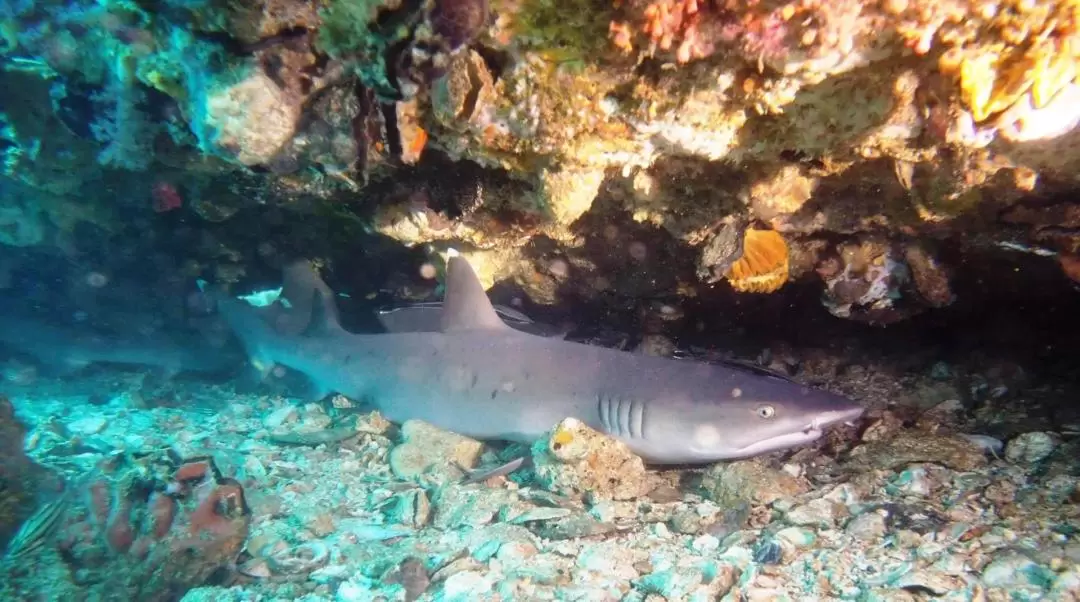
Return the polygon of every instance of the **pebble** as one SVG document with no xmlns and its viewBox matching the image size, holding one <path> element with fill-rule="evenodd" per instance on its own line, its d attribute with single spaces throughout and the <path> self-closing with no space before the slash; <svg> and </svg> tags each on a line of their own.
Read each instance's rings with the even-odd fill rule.
<svg viewBox="0 0 1080 602">
<path fill-rule="evenodd" d="M 859 540 L 868 542 L 880 540 L 885 534 L 887 530 L 885 519 L 879 512 L 874 511 L 859 515 L 850 520 L 844 530 L 851 536 Z"/>
<path fill-rule="evenodd" d="M 1041 566 L 1030 558 L 1022 554 L 1008 552 L 994 559 L 982 570 L 982 580 L 984 584 L 991 587 L 1012 588 L 1028 588 L 1036 585 L 1040 582 L 1049 582 L 1049 570 Z"/>
<path fill-rule="evenodd" d="M 826 528 L 835 524 L 839 513 L 845 508 L 826 499 L 819 498 L 794 508 L 787 513 L 785 518 L 790 524 L 801 526 L 816 526 Z"/>
<path fill-rule="evenodd" d="M 704 496 L 721 507 L 733 507 L 742 502 L 765 505 L 806 492 L 807 488 L 803 481 L 787 473 L 770 467 L 758 460 L 748 460 L 735 462 L 715 464 L 706 471 L 702 478 L 700 487 Z"/>
<path fill-rule="evenodd" d="M 813 544 L 816 540 L 816 536 L 812 530 L 801 527 L 787 527 L 777 532 L 775 536 L 779 540 L 787 542 L 798 548 L 805 548 Z"/>
<path fill-rule="evenodd" d="M 1051 593 L 1055 595 L 1071 595 L 1075 597 L 1077 592 L 1080 592 L 1080 567 L 1074 566 L 1061 573 L 1056 577 L 1051 585 Z"/>
<path fill-rule="evenodd" d="M 101 433 L 108 426 L 108 422 L 104 417 L 98 416 L 91 416 L 72 421 L 68 426 L 68 430 L 75 434 L 84 435 L 91 435 Z"/>
<path fill-rule="evenodd" d="M 466 437 L 440 429 L 426 422 L 415 420 L 408 420 L 401 426 L 401 433 L 403 442 L 392 449 L 389 458 L 390 467 L 396 477 L 406 480 L 423 480 L 435 483 L 445 483 L 463 478 L 462 469 L 470 469 L 476 466 L 483 448 L 482 443 Z"/>
<path fill-rule="evenodd" d="M 445 580 L 442 585 L 439 599 L 448 602 L 471 602 L 481 599 L 480 597 L 492 591 L 493 583 L 490 577 L 477 571 L 469 571 L 456 572 Z"/>
<path fill-rule="evenodd" d="M 1008 461 L 1019 464 L 1035 464 L 1045 459 L 1052 453 L 1059 443 L 1058 438 L 1052 433 L 1035 431 L 1021 434 L 1009 441 L 1005 449 L 1005 456 Z"/>
<path fill-rule="evenodd" d="M 720 545 L 720 540 L 710 534 L 706 534 L 698 537 L 693 540 L 690 545 L 691 549 L 700 554 L 708 554 L 719 549 Z"/>
<path fill-rule="evenodd" d="M 268 429 L 273 430 L 281 427 L 288 423 L 295 422 L 299 416 L 299 411 L 295 406 L 287 405 L 277 409 L 264 418 L 263 423 L 264 427 Z"/>
</svg>

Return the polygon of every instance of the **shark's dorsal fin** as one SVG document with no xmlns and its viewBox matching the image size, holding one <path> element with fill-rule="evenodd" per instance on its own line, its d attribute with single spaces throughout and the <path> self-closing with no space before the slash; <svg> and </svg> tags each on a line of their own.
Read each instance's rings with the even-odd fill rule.
<svg viewBox="0 0 1080 602">
<path fill-rule="evenodd" d="M 307 328 L 304 332 L 305 336 L 318 337 L 333 335 L 343 332 L 340 322 L 336 305 L 328 290 L 317 288 L 312 291 L 313 300 L 311 306 L 310 321 Z"/>
<path fill-rule="evenodd" d="M 447 261 L 446 290 L 440 326 L 442 331 L 487 330 L 504 330 L 509 329 L 498 315 L 470 264 L 461 255 L 452 255 Z"/>
</svg>

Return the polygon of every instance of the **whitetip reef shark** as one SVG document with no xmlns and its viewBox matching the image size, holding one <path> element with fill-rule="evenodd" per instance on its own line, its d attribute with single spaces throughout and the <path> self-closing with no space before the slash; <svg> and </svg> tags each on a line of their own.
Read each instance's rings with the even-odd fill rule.
<svg viewBox="0 0 1080 602">
<path fill-rule="evenodd" d="M 322 394 L 336 392 L 371 404 L 393 423 L 416 419 L 477 439 L 532 443 L 569 416 L 624 442 L 631 450 L 650 464 L 695 464 L 748 457 L 814 442 L 828 426 L 857 420 L 864 410 L 848 398 L 741 367 L 649 356 L 525 333 L 508 326 L 495 311 L 474 271 L 461 255 L 448 259 L 445 297 L 438 331 L 361 334 L 347 333 L 340 325 L 334 300 L 308 261 L 291 265 L 285 272 L 309 283 L 310 299 L 289 302 L 301 311 L 282 321 L 283 308 L 256 308 L 236 298 L 218 296 L 218 309 L 243 344 L 253 366 L 266 373 L 277 363 L 305 374 Z M 305 332 L 297 334 L 297 323 L 307 323 Z"/>
<path fill-rule="evenodd" d="M 5 308 L 0 313 L 0 346 L 35 358 L 45 369 L 63 373 L 74 372 L 92 364 L 105 363 L 147 366 L 161 369 L 169 376 L 183 372 L 220 372 L 229 369 L 237 359 L 223 351 L 191 341 L 186 343 L 163 335 L 141 336 L 108 336 L 88 331 L 53 325 Z"/>
</svg>

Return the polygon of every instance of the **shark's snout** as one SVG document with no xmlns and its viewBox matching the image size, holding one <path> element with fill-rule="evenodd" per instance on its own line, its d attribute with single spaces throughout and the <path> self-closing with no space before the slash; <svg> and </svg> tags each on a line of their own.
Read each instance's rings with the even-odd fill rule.
<svg viewBox="0 0 1080 602">
<path fill-rule="evenodd" d="M 843 424 L 852 424 L 861 417 L 864 412 L 863 408 L 855 406 L 823 412 L 816 415 L 807 428 L 808 431 L 822 431 L 828 427 Z"/>
</svg>

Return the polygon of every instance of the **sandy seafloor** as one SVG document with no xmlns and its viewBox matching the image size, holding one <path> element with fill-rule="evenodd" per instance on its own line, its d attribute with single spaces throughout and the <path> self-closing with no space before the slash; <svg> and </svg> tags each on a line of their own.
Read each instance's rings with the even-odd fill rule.
<svg viewBox="0 0 1080 602">
<path fill-rule="evenodd" d="M 211 454 L 223 472 L 243 483 L 252 512 L 250 537 L 221 584 L 191 589 L 183 600 L 524 600 L 1075 600 L 1080 589 L 1080 457 L 1074 424 L 1060 413 L 1036 414 L 1033 409 L 1070 401 L 1076 392 L 999 366 L 977 373 L 939 363 L 914 374 L 868 363 L 825 380 L 870 408 L 862 426 L 829 433 L 818 446 L 710 468 L 641 472 L 631 463 L 549 467 L 544 480 L 529 472 L 466 485 L 448 456 L 489 466 L 502 461 L 490 447 L 478 458 L 474 448 L 433 431 L 415 429 L 398 461 L 399 474 L 430 464 L 427 475 L 401 479 L 391 469 L 387 451 L 400 440 L 400 432 L 338 398 L 315 403 L 188 378 L 159 382 L 148 373 L 100 368 L 80 376 L 6 388 L 28 432 L 26 448 L 33 459 L 75 477 L 115 450 L 173 449 L 183 458 Z M 805 361 L 802 374 L 829 370 L 827 361 Z M 328 443 L 303 442 L 322 436 Z"/>
</svg>

